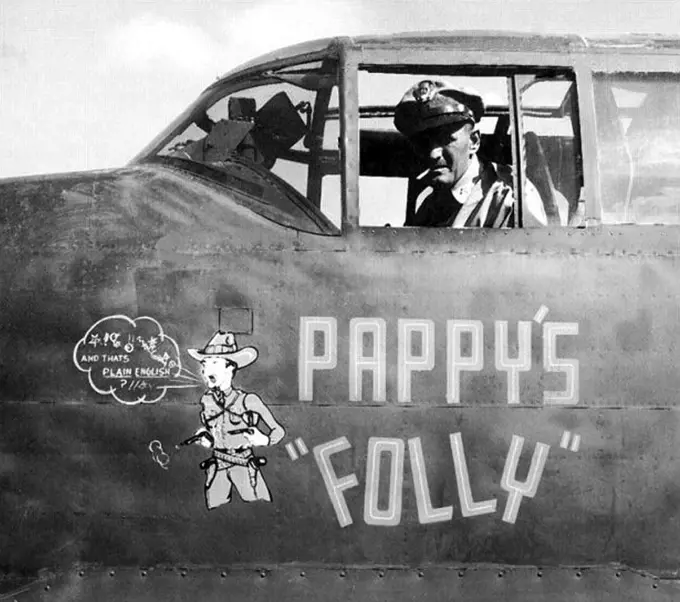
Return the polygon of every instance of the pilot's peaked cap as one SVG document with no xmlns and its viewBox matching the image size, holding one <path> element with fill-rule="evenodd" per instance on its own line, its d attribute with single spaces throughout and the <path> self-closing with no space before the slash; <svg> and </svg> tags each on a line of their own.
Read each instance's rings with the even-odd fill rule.
<svg viewBox="0 0 680 602">
<path fill-rule="evenodd" d="M 423 80 L 411 87 L 405 94 L 395 109 L 394 123 L 396 128 L 406 136 L 411 136 L 432 128 L 447 124 L 467 122 L 474 124 L 480 120 L 484 113 L 485 107 L 481 95 L 471 88 L 453 86 L 443 81 Z"/>
</svg>

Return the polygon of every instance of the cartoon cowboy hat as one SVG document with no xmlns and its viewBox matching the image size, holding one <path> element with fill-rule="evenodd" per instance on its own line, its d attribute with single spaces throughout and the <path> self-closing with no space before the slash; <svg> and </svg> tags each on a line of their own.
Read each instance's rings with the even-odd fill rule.
<svg viewBox="0 0 680 602">
<path fill-rule="evenodd" d="M 187 353 L 193 358 L 200 361 L 207 357 L 222 357 L 234 363 L 239 369 L 254 363 L 258 356 L 258 351 L 253 347 L 245 347 L 239 350 L 233 333 L 219 330 L 218 329 L 203 349 L 188 348 Z"/>
</svg>

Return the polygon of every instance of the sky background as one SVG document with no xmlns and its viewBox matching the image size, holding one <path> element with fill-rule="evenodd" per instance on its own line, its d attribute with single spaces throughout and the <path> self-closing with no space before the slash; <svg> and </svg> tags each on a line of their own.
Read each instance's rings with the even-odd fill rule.
<svg viewBox="0 0 680 602">
<path fill-rule="evenodd" d="M 496 29 L 552 33 L 677 33 L 680 25 L 680 0 L 356 0 L 0 0 L 0 177 L 91 169 L 124 165 L 219 75 L 258 55 L 283 46 L 320 37 L 434 29 Z"/>
</svg>

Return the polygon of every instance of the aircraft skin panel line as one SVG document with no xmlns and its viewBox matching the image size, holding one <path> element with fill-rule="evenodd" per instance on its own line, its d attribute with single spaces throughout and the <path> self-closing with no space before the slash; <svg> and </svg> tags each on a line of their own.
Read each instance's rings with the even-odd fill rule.
<svg viewBox="0 0 680 602">
<path fill-rule="evenodd" d="M 124 167 L 0 180 L 0 601 L 268 600 L 452 600 L 508 602 L 677 602 L 680 598 L 680 244 L 680 37 L 551 35 L 481 31 L 416 32 L 313 40 L 259 57 L 215 80 Z"/>
</svg>

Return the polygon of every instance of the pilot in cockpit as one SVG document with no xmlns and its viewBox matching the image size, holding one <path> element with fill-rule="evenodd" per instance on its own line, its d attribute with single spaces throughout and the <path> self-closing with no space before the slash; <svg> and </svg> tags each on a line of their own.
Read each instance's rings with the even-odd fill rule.
<svg viewBox="0 0 680 602">
<path fill-rule="evenodd" d="M 410 140 L 416 152 L 427 161 L 429 169 L 420 176 L 426 189 L 420 194 L 421 202 L 410 225 L 425 227 L 507 227 L 511 225 L 514 208 L 511 167 L 490 162 L 478 157 L 481 135 L 477 125 L 484 113 L 485 108 L 481 96 L 471 89 L 455 87 L 441 81 L 423 80 L 409 89 L 395 108 L 394 126 Z M 535 187 L 526 179 L 523 210 L 523 222 L 525 226 L 542 226 L 548 223 L 541 197 Z"/>
</svg>

